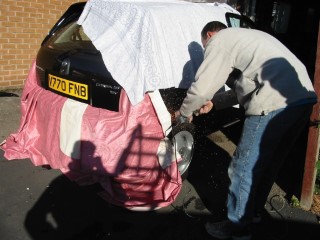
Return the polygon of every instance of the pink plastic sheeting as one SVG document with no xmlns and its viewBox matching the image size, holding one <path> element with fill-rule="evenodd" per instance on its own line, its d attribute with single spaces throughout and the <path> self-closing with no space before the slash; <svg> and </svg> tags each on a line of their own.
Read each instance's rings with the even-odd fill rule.
<svg viewBox="0 0 320 240">
<path fill-rule="evenodd" d="M 137 105 L 132 106 L 123 90 L 120 99 L 120 109 L 119 113 L 92 107 L 88 105 L 83 115 L 81 127 L 80 152 L 80 159 L 73 159 L 63 153 L 60 149 L 60 125 L 61 109 L 67 99 L 41 88 L 38 84 L 34 62 L 26 81 L 21 100 L 21 110 L 22 114 L 19 128 L 17 132 L 8 136 L 5 143 L 0 147 L 5 151 L 4 156 L 8 160 L 29 158 L 35 166 L 44 165 L 49 165 L 54 169 L 59 169 L 71 180 L 76 182 L 80 185 L 87 185 L 99 182 L 104 191 L 99 194 L 110 203 L 128 208 L 143 208 L 152 209 L 167 206 L 175 200 L 181 188 L 181 178 L 175 163 L 163 170 L 158 162 L 157 151 L 160 141 L 164 136 L 155 111 L 148 95 L 146 95 L 144 101 Z"/>
</svg>

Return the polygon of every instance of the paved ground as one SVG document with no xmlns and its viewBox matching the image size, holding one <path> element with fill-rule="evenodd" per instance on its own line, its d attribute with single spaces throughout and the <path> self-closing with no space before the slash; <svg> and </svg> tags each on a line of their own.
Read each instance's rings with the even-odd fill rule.
<svg viewBox="0 0 320 240">
<path fill-rule="evenodd" d="M 33 166 L 29 159 L 8 161 L 4 159 L 2 149 L 0 154 L 0 240 L 104 240 L 109 239 L 134 240 L 185 240 L 212 239 L 204 230 L 203 223 L 208 220 L 221 220 L 225 214 L 224 206 L 228 180 L 226 174 L 226 170 L 238 136 L 241 122 L 219 129 L 206 129 L 201 133 L 205 136 L 199 139 L 196 146 L 195 156 L 190 167 L 188 176 L 184 183 L 178 199 L 170 206 L 153 212 L 133 212 L 109 205 L 96 195 L 97 186 L 80 187 L 68 180 L 58 170 L 47 170 L 43 168 Z M 262 240 L 299 239 L 319 239 L 320 235 L 319 217 L 312 213 L 295 207 L 291 207 L 287 199 L 297 189 L 297 180 L 301 174 L 291 170 L 296 168 L 288 166 L 275 186 L 272 191 L 264 213 L 262 222 L 254 227 L 254 239 Z M 21 96 L 21 90 L 13 90 L 10 95 L 0 92 L 0 142 L 18 129 L 20 116 L 19 98 L 13 95 Z"/>
</svg>

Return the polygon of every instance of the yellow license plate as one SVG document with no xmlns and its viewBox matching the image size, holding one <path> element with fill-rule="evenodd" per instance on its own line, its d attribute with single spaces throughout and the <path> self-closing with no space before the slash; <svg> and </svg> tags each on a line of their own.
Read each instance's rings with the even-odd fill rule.
<svg viewBox="0 0 320 240">
<path fill-rule="evenodd" d="M 88 85 L 72 81 L 59 77 L 49 74 L 48 77 L 48 84 L 49 88 L 50 88 L 57 91 L 74 97 L 86 100 L 88 100 Z"/>
</svg>

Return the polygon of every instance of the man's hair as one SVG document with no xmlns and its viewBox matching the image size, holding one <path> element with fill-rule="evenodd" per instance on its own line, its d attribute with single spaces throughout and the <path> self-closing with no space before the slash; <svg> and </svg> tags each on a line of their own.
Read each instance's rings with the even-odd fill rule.
<svg viewBox="0 0 320 240">
<path fill-rule="evenodd" d="M 207 23 L 202 30 L 201 33 L 202 38 L 206 39 L 207 37 L 207 32 L 217 32 L 223 29 L 224 29 L 228 27 L 224 24 L 218 21 L 214 21 Z"/>
</svg>

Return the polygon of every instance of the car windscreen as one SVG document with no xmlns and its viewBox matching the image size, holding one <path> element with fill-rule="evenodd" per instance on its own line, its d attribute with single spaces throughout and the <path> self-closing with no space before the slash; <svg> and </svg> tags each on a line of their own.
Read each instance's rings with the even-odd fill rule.
<svg viewBox="0 0 320 240">
<path fill-rule="evenodd" d="M 230 27 L 238 27 L 247 28 L 251 28 L 255 29 L 256 28 L 255 24 L 252 20 L 247 17 L 243 15 L 233 14 L 235 13 L 228 13 L 230 12 L 226 13 L 226 20 L 229 28 Z"/>
<path fill-rule="evenodd" d="M 43 45 L 49 48 L 61 51 L 80 50 L 86 50 L 95 52 L 96 50 L 88 36 L 85 34 L 81 25 L 78 25 L 76 21 L 74 21 L 63 27 L 61 27 L 57 32 L 56 30 L 55 34 Z"/>
</svg>

